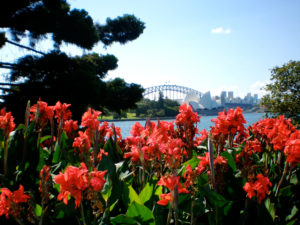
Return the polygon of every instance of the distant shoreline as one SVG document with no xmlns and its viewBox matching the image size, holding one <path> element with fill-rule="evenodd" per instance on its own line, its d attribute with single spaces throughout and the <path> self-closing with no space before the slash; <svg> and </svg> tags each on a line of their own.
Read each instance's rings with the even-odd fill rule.
<svg viewBox="0 0 300 225">
<path fill-rule="evenodd" d="M 108 122 L 112 122 L 133 121 L 143 121 L 148 119 L 148 118 L 152 121 L 161 120 L 175 120 L 176 118 L 176 116 L 172 116 L 174 117 L 162 117 L 142 118 L 133 118 L 127 119 L 129 118 L 115 119 L 101 119 L 98 121 L 104 122 L 104 121 Z M 200 116 L 216 116 L 218 115 L 218 111 L 217 113 L 211 113 L 205 114 L 207 113 L 200 114 Z M 264 113 L 262 112 L 250 112 L 248 111 L 242 113 L 248 114 L 257 113 Z"/>
<path fill-rule="evenodd" d="M 112 122 L 127 121 L 142 121 L 148 119 L 146 118 L 132 118 L 130 119 L 124 118 L 120 119 L 101 119 L 98 121 L 105 122 L 103 121 Z M 158 120 L 156 119 L 163 120 L 171 120 L 177 118 L 175 117 L 154 117 L 152 118 L 148 118 L 151 120 Z"/>
</svg>

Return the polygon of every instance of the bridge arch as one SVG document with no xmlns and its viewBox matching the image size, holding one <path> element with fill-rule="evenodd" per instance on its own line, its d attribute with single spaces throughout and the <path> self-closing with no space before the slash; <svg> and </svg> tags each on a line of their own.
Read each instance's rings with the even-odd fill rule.
<svg viewBox="0 0 300 225">
<path fill-rule="evenodd" d="M 158 86 L 154 86 L 146 88 L 143 94 L 144 98 L 150 98 L 152 94 L 152 96 L 158 96 L 161 91 L 165 96 L 166 96 L 171 99 L 184 99 L 187 94 L 192 93 L 196 95 L 200 98 L 202 97 L 202 93 L 194 89 L 182 86 L 174 85 L 160 85 Z"/>
</svg>

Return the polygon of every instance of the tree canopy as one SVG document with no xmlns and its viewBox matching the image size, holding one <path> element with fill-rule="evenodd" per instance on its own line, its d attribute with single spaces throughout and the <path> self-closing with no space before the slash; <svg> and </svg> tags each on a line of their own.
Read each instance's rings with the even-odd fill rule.
<svg viewBox="0 0 300 225">
<path fill-rule="evenodd" d="M 280 67 L 274 67 L 271 71 L 271 79 L 272 83 L 268 84 L 265 88 L 269 93 L 263 97 L 261 104 L 267 107 L 268 111 L 269 111 L 275 115 L 283 114 L 288 118 L 292 118 L 293 121 L 299 125 L 300 119 L 300 61 L 291 61 L 286 64 Z"/>
<path fill-rule="evenodd" d="M 0 68 L 10 69 L 9 82 L 14 84 L 10 88 L 0 87 L 5 93 L 2 98 L 6 107 L 18 118 L 24 116 L 18 114 L 28 100 L 35 102 L 40 98 L 52 104 L 59 100 L 72 104 L 72 111 L 75 117 L 81 115 L 88 106 L 100 109 L 106 106 L 117 113 L 122 109 L 136 107 L 135 103 L 142 98 L 143 87 L 136 84 L 128 84 L 122 79 L 111 80 L 107 83 L 103 81 L 109 71 L 117 68 L 117 58 L 111 54 L 103 55 L 90 51 L 80 56 L 72 57 L 61 51 L 60 47 L 63 42 L 73 44 L 84 50 L 90 50 L 99 42 L 105 46 L 109 46 L 116 42 L 123 44 L 138 38 L 145 28 L 145 24 L 133 15 L 125 15 L 112 19 L 108 17 L 105 24 L 96 24 L 86 11 L 82 9 L 72 9 L 66 0 L 10 0 L 0 8 L 0 29 L 2 28 L 0 35 L 0 47 L 10 44 L 30 50 L 30 54 L 21 57 L 14 62 L 0 62 Z M 46 52 L 40 52 L 34 48 L 36 43 L 45 39 L 53 40 L 53 48 Z M 19 42 L 24 39 L 29 41 L 29 46 L 25 46 Z"/>
</svg>

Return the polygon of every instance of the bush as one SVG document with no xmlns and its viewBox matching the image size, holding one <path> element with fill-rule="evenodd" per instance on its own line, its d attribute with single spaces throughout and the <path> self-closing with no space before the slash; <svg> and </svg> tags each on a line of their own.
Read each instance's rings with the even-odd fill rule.
<svg viewBox="0 0 300 225">
<path fill-rule="evenodd" d="M 298 208 L 300 199 L 296 191 L 299 187 L 300 133 L 283 115 L 277 118 L 261 120 L 246 129 L 244 117 L 240 108 L 219 113 L 218 117 L 212 120 L 214 125 L 209 132 L 205 130 L 198 131 L 197 124 L 200 119 L 190 106 L 182 105 L 174 122 L 158 121 L 157 123 L 149 121 L 143 126 L 136 122 L 131 129 L 131 136 L 122 139 L 119 128 L 105 122 L 101 123 L 98 118 L 101 112 L 90 109 L 83 114 L 80 126 L 77 121 L 71 120 L 70 105 L 58 103 L 54 106 L 48 106 L 47 102 L 39 101 L 35 105 L 27 107 L 25 123 L 15 126 L 11 113 L 2 109 L 0 113 L 1 147 L 0 153 L 1 169 L 0 220 L 2 224 L 30 224 L 57 224 L 72 223 L 93 224 L 249 224 L 297 224 L 299 216 Z"/>
</svg>

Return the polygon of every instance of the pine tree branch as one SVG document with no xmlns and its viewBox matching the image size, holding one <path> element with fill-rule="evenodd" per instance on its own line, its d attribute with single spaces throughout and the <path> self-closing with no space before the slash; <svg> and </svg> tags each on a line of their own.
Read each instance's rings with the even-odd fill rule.
<svg viewBox="0 0 300 225">
<path fill-rule="evenodd" d="M 6 42 L 19 47 L 32 51 L 39 54 L 46 55 L 46 54 L 40 51 L 38 51 L 33 48 L 19 44 L 15 42 L 11 41 L 7 39 L 6 38 Z"/>
</svg>

